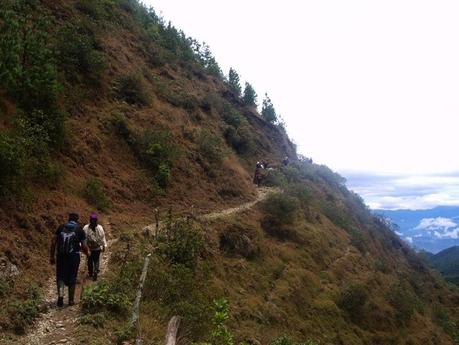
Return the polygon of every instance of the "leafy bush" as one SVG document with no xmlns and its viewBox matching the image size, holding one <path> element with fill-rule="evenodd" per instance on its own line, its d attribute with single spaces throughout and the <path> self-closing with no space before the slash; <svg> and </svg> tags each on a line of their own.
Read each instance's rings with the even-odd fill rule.
<svg viewBox="0 0 459 345">
<path fill-rule="evenodd" d="M 270 195 L 264 203 L 263 206 L 265 216 L 262 221 L 262 226 L 265 231 L 271 235 L 276 237 L 281 240 L 288 240 L 299 241 L 300 237 L 297 231 L 292 226 L 297 216 L 300 206 L 298 199 L 295 198 L 282 193 Z"/>
<path fill-rule="evenodd" d="M 260 251 L 258 235 L 254 230 L 250 229 L 246 229 L 236 223 L 235 225 L 227 228 L 220 234 L 219 243 L 220 249 L 231 255 L 240 255 L 248 259 L 251 259 L 258 255 Z"/>
<path fill-rule="evenodd" d="M 14 303 L 10 306 L 8 311 L 9 315 L 10 324 L 13 329 L 18 333 L 24 333 L 25 331 L 33 322 L 39 315 L 39 308 L 41 301 L 41 295 L 39 289 L 35 286 L 31 286 L 26 292 L 24 301 Z"/>
<path fill-rule="evenodd" d="M 254 150 L 254 143 L 252 139 L 252 135 L 249 128 L 245 127 L 240 127 L 236 129 L 233 127 L 226 127 L 224 134 L 226 142 L 240 155 L 248 153 Z"/>
<path fill-rule="evenodd" d="M 159 167 L 155 179 L 160 187 L 162 188 L 166 188 L 169 184 L 171 179 L 171 174 L 170 169 L 168 165 L 164 163 L 161 163 Z"/>
<path fill-rule="evenodd" d="M 128 74 L 122 76 L 118 78 L 115 84 L 115 91 L 118 98 L 124 100 L 129 104 L 134 105 L 144 106 L 149 105 L 151 100 L 149 95 L 147 91 L 147 87 L 145 82 L 143 78 L 140 74 Z"/>
<path fill-rule="evenodd" d="M 161 235 L 158 239 L 159 244 L 158 248 L 159 252 L 163 254 L 167 257 L 171 264 L 181 264 L 188 268 L 195 268 L 197 265 L 198 259 L 203 250 L 204 243 L 202 235 L 199 229 L 194 225 L 184 221 L 178 221 L 173 224 L 169 224 L 169 228 L 165 234 Z"/>
<path fill-rule="evenodd" d="M 81 323 L 87 325 L 89 325 L 95 328 L 103 328 L 106 320 L 106 318 L 104 313 L 96 313 L 92 314 L 87 314 L 82 316 L 81 319 Z"/>
<path fill-rule="evenodd" d="M 300 206 L 297 198 L 287 195 L 284 193 L 276 193 L 268 196 L 266 200 L 263 205 L 263 208 L 266 214 L 276 219 L 280 222 L 284 224 L 290 224 L 294 222 L 297 212 L 300 208 Z"/>
<path fill-rule="evenodd" d="M 287 183 L 285 176 L 280 170 L 267 170 L 263 178 L 263 185 L 270 187 L 284 187 Z"/>
<path fill-rule="evenodd" d="M 114 129 L 116 134 L 129 143 L 133 141 L 131 130 L 130 130 L 125 117 L 123 114 L 117 113 L 115 114 L 114 114 L 111 120 L 111 123 Z"/>
<path fill-rule="evenodd" d="M 395 315 L 398 322 L 403 325 L 406 325 L 412 317 L 414 315 L 416 303 L 415 297 L 408 290 L 401 285 L 397 284 L 392 286 L 386 295 L 386 299 L 389 303 L 395 310 Z"/>
<path fill-rule="evenodd" d="M 116 291 L 113 291 L 112 287 L 105 283 L 101 282 L 101 283 L 91 285 L 86 288 L 82 297 L 82 309 L 84 313 L 91 314 L 95 314 L 103 312 L 108 312 L 114 315 L 124 315 L 128 311 L 129 301 L 126 295 Z"/>
<path fill-rule="evenodd" d="M 209 163 L 214 164 L 220 164 L 225 156 L 226 154 L 221 141 L 217 136 L 206 130 L 202 130 L 197 140 L 198 142 L 200 152 L 206 159 Z"/>
<path fill-rule="evenodd" d="M 97 50 L 97 43 L 91 31 L 82 26 L 68 24 L 61 29 L 58 34 L 57 45 L 60 67 L 67 77 L 72 81 L 89 82 L 95 84 L 99 83 L 102 74 L 106 67 L 104 58 L 102 53 Z M 92 1 L 79 2 L 81 7 L 84 2 L 85 9 L 96 11 L 97 4 Z"/>
<path fill-rule="evenodd" d="M 8 94 L 18 102 L 21 108 L 27 111 L 34 109 L 50 110 L 57 105 L 58 84 L 56 67 L 54 61 L 53 50 L 48 32 L 51 23 L 35 1 L 23 1 L 3 0 L 0 9 L 0 54 L 0 85 L 5 88 Z"/>
<path fill-rule="evenodd" d="M 111 203 L 104 191 L 102 182 L 96 178 L 90 178 L 86 183 L 84 190 L 84 196 L 88 203 L 94 206 L 101 211 L 105 211 L 111 207 Z"/>
<path fill-rule="evenodd" d="M 364 286 L 360 284 L 352 284 L 344 289 L 341 293 L 338 303 L 338 306 L 342 309 L 348 312 L 351 317 L 354 321 L 358 321 L 362 319 L 365 304 L 368 299 L 368 294 Z"/>
<path fill-rule="evenodd" d="M 4 133 L 0 133 L 0 166 L 2 167 L 0 170 L 0 196 L 5 196 L 10 194 L 15 191 L 21 181 L 24 174 L 24 161 L 25 159 L 23 146 L 14 139 Z"/>
</svg>

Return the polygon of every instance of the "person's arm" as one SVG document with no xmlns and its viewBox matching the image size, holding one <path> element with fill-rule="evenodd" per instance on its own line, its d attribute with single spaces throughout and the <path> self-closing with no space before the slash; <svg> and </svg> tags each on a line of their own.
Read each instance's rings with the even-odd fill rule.
<svg viewBox="0 0 459 345">
<path fill-rule="evenodd" d="M 81 249 L 86 256 L 88 257 L 90 256 L 90 252 L 88 247 L 86 243 L 86 239 L 80 242 L 81 244 Z"/>
<path fill-rule="evenodd" d="M 103 241 L 103 246 L 102 250 L 105 251 L 107 247 L 107 243 L 104 230 L 102 226 L 100 226 L 100 229 Z"/>
<path fill-rule="evenodd" d="M 79 236 L 80 242 L 80 247 L 84 254 L 88 257 L 90 256 L 90 252 L 88 247 L 86 243 L 86 235 L 83 229 L 81 227 L 79 228 L 80 232 Z"/>
</svg>

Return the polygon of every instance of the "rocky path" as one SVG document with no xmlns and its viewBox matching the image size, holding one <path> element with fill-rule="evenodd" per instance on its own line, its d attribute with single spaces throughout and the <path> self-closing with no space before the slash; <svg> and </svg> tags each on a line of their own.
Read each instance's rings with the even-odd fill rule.
<svg viewBox="0 0 459 345">
<path fill-rule="evenodd" d="M 50 277 L 47 287 L 44 299 L 47 312 L 41 315 L 36 324 L 29 334 L 25 336 L 23 340 L 18 343 L 24 345 L 53 345 L 64 344 L 73 345 L 80 344 L 76 337 L 80 313 L 80 308 L 78 304 L 84 287 L 92 283 L 84 278 L 87 276 L 86 265 L 86 259 L 83 254 L 82 261 L 80 265 L 81 269 L 77 286 L 76 297 L 76 305 L 71 307 L 56 308 L 56 286 L 54 277 Z M 251 208 L 258 203 L 266 199 L 269 194 L 279 190 L 271 188 L 263 187 L 258 190 L 257 198 L 253 201 L 245 203 L 237 207 L 228 209 L 196 217 L 201 220 L 214 220 L 222 217 L 226 217 Z M 108 244 L 108 250 L 102 255 L 100 276 L 103 276 L 107 268 L 110 258 L 112 245 L 115 243 L 116 239 L 111 239 Z M 105 224 L 107 236 L 109 238 L 111 231 L 109 219 Z"/>
<path fill-rule="evenodd" d="M 76 305 L 70 307 L 56 308 L 56 300 L 57 296 L 55 279 L 54 276 L 49 279 L 44 298 L 44 302 L 47 312 L 41 315 L 32 331 L 19 343 L 26 345 L 34 345 L 81 344 L 75 338 L 79 319 L 80 309 L 78 305 L 81 297 L 83 288 L 93 282 L 86 279 L 87 271 L 87 263 L 86 258 L 83 254 L 80 266 L 80 271 L 75 296 Z M 107 251 L 101 255 L 100 277 L 104 274 L 107 269 L 111 254 L 110 249 L 116 240 L 112 239 L 108 241 Z M 110 237 L 111 230 L 110 221 L 108 221 L 104 224 L 107 238 Z M 64 299 L 64 306 L 67 302 L 67 298 Z"/>
</svg>

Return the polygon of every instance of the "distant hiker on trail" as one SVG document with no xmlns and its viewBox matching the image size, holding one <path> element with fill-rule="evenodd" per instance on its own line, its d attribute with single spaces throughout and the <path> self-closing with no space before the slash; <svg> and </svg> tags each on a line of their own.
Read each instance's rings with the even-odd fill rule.
<svg viewBox="0 0 459 345">
<path fill-rule="evenodd" d="M 85 233 L 87 240 L 87 245 L 91 254 L 88 258 L 88 275 L 96 282 L 98 274 L 100 271 L 100 258 L 101 252 L 105 251 L 107 247 L 106 239 L 103 227 L 98 223 L 97 214 L 93 212 L 90 216 L 89 224 L 86 224 L 83 229 Z"/>
<path fill-rule="evenodd" d="M 285 156 L 284 161 L 283 159 L 282 163 L 284 166 L 288 166 L 289 164 L 289 157 L 287 156 Z"/>
<path fill-rule="evenodd" d="M 257 184 L 258 187 L 260 187 L 262 179 L 262 174 L 261 169 L 262 171 L 263 167 L 262 163 L 258 162 L 257 162 L 255 171 L 254 176 L 254 178 L 253 183 Z"/>
<path fill-rule="evenodd" d="M 65 285 L 68 286 L 68 302 L 69 306 L 74 305 L 75 290 L 80 260 L 80 251 L 82 251 L 89 257 L 89 251 L 86 245 L 86 235 L 78 222 L 79 216 L 76 212 L 70 212 L 68 222 L 59 226 L 53 238 L 50 250 L 50 262 L 52 265 L 56 264 L 56 277 L 58 296 L 57 307 L 63 307 Z"/>
</svg>

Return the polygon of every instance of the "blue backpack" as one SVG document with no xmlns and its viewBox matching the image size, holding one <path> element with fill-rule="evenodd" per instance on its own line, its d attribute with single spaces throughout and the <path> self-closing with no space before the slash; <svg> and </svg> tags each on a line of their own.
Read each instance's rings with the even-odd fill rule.
<svg viewBox="0 0 459 345">
<path fill-rule="evenodd" d="M 57 243 L 57 253 L 61 255 L 67 255 L 79 252 L 79 240 L 76 231 L 78 227 L 77 223 L 73 221 L 69 221 L 63 225 L 63 230 L 58 234 Z"/>
</svg>

